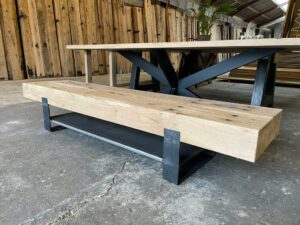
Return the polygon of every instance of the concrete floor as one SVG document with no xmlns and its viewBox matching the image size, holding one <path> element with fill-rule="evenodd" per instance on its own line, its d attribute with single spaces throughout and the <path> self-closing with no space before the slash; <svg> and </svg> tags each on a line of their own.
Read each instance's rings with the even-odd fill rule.
<svg viewBox="0 0 300 225">
<path fill-rule="evenodd" d="M 169 183 L 161 178 L 161 164 L 152 160 L 68 130 L 49 133 L 43 130 L 40 104 L 23 99 L 21 92 L 21 82 L 0 82 L 0 225 L 17 224 L 127 224 L 155 224 L 218 225 L 222 224 L 235 225 L 257 224 L 262 225 L 300 225 L 300 89 L 281 87 L 276 88 L 275 107 L 284 109 L 281 133 L 257 163 L 253 164 L 222 155 L 218 155 L 179 187 Z M 249 102 L 252 86 L 245 84 L 223 83 L 217 82 L 198 90 L 203 97 L 245 103 Z"/>
</svg>

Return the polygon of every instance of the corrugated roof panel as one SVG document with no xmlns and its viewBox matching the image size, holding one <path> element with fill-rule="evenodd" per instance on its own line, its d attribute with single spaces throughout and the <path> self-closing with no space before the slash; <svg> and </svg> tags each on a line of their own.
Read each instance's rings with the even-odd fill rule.
<svg viewBox="0 0 300 225">
<path fill-rule="evenodd" d="M 274 2 L 271 0 L 245 0 L 247 1 L 241 0 L 218 0 L 217 3 L 225 2 L 234 4 L 234 3 L 238 2 L 236 7 L 239 8 L 244 8 L 241 6 L 248 6 L 235 14 L 237 16 L 244 20 L 251 19 L 253 19 L 251 20 L 259 25 L 260 24 L 270 22 L 274 19 L 275 19 L 284 15 L 284 11 L 280 8 L 275 8 L 279 6 Z M 266 12 L 262 15 L 258 15 L 263 12 Z M 253 3 L 249 5 L 248 3 Z M 256 18 L 256 16 L 258 17 L 260 18 Z"/>
</svg>

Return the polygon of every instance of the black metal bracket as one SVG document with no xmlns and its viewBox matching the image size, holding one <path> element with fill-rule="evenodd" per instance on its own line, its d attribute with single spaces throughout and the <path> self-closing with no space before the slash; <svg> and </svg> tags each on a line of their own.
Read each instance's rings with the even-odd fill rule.
<svg viewBox="0 0 300 225">
<path fill-rule="evenodd" d="M 44 97 L 42 97 L 42 109 L 43 113 L 44 127 L 47 131 L 51 132 L 60 130 L 65 129 L 64 127 L 60 126 L 52 126 L 51 122 L 53 118 L 55 118 L 55 116 L 53 117 L 51 117 L 50 111 L 50 107 L 48 103 L 48 99 Z"/>
<path fill-rule="evenodd" d="M 164 136 L 163 159 L 163 178 L 174 184 L 179 184 L 189 177 L 206 163 L 212 159 L 215 155 L 215 153 L 203 149 L 201 150 L 198 148 L 193 152 L 182 151 L 181 146 L 182 144 L 180 140 L 180 132 L 168 129 L 164 129 Z"/>
</svg>

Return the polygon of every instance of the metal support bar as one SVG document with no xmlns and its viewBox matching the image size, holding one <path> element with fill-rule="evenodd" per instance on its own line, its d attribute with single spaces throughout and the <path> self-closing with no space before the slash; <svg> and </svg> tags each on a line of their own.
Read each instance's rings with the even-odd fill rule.
<svg viewBox="0 0 300 225">
<path fill-rule="evenodd" d="M 180 142 L 180 133 L 176 131 L 165 129 L 164 140 L 162 145 L 161 137 L 141 131 L 98 119 L 76 113 L 67 113 L 50 117 L 50 109 L 47 98 L 42 98 L 42 105 L 45 129 L 49 131 L 55 131 L 67 128 L 100 140 L 120 147 L 141 155 L 163 162 L 163 178 L 175 184 L 179 184 L 195 172 L 207 162 L 214 157 L 214 153 L 202 149 L 191 145 L 185 144 Z M 57 126 L 52 127 L 52 123 Z M 143 150 L 138 149 L 143 146 Z"/>
<path fill-rule="evenodd" d="M 205 69 L 195 73 L 183 79 L 179 82 L 179 90 L 181 89 L 185 89 L 192 86 L 200 83 L 204 81 L 209 80 L 223 74 L 231 71 L 245 65 L 265 57 L 276 53 L 277 52 L 281 50 L 282 49 L 252 49 L 254 50 L 249 50 L 242 53 L 236 56 L 230 58 L 217 64 Z"/>
<path fill-rule="evenodd" d="M 178 90 L 177 94 L 181 96 L 183 96 L 195 98 L 202 98 L 195 93 L 188 89 L 181 89 L 179 90 Z"/>
<path fill-rule="evenodd" d="M 268 58 L 260 59 L 258 62 L 256 76 L 252 97 L 251 103 L 252 105 L 261 106 L 271 106 L 273 105 L 274 93 L 275 85 L 276 69 L 276 65 L 274 62 L 274 55 L 272 55 Z"/>
<path fill-rule="evenodd" d="M 156 64 L 158 64 L 168 80 L 169 84 L 170 83 L 172 91 L 172 93 L 176 93 L 178 85 L 178 78 L 175 70 L 172 64 L 166 51 L 164 50 L 152 50 L 150 53 L 150 57 L 155 60 Z"/>
<path fill-rule="evenodd" d="M 269 73 L 266 84 L 265 94 L 265 98 L 269 100 L 266 100 L 267 106 L 272 107 L 274 103 L 275 86 L 276 76 L 277 68 L 277 64 L 275 63 L 274 62 L 275 55 L 273 55 L 270 64 Z"/>
<path fill-rule="evenodd" d="M 136 91 L 139 87 L 140 73 L 140 68 L 138 67 L 134 64 L 132 66 L 132 70 L 130 84 L 130 88 L 132 89 L 136 89 Z"/>
<path fill-rule="evenodd" d="M 164 132 L 163 161 L 163 178 L 170 182 L 175 184 L 179 184 L 182 182 L 195 172 L 214 157 L 215 153 L 202 149 L 202 150 L 198 148 L 187 151 L 184 152 L 182 147 L 183 143 L 181 143 L 180 138 L 180 132 L 168 129 L 165 129 Z"/>
<path fill-rule="evenodd" d="M 142 69 L 149 74 L 154 78 L 160 82 L 168 86 L 170 86 L 169 82 L 166 77 L 162 70 L 150 63 L 143 59 L 142 57 L 135 53 L 130 51 L 119 51 L 119 55 L 120 54 L 124 57 L 130 61 L 138 67 Z"/>
<path fill-rule="evenodd" d="M 156 92 L 160 91 L 160 82 L 154 78 L 152 76 L 152 88 L 154 92 Z M 157 59 L 153 56 L 153 53 L 152 55 L 150 51 L 150 63 L 155 66 L 158 67 L 158 63 Z"/>
<path fill-rule="evenodd" d="M 48 99 L 43 97 L 42 100 L 42 108 L 43 112 L 44 126 L 45 129 L 50 132 L 52 131 L 51 125 L 50 110 L 48 102 Z"/>
</svg>

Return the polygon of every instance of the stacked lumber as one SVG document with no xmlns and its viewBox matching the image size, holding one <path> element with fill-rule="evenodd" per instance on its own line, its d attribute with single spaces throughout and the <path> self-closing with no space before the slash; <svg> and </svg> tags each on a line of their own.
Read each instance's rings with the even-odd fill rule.
<svg viewBox="0 0 300 225">
<path fill-rule="evenodd" d="M 191 98 L 148 92 L 119 88 L 114 88 L 106 86 L 72 81 L 43 81 L 45 82 L 23 83 L 23 90 L 24 96 L 35 101 L 41 101 L 42 96 L 47 98 L 50 105 L 115 123 L 157 135 L 163 136 L 164 128 L 175 130 L 180 132 L 180 137 L 182 142 L 190 144 L 224 154 L 252 162 L 256 161 L 267 148 L 279 131 L 282 110 L 271 108 L 257 107 L 233 103 L 229 103 L 199 99 L 196 100 Z"/>
<path fill-rule="evenodd" d="M 82 52 L 66 50 L 65 46 L 72 44 L 118 43 L 147 42 L 182 41 L 196 39 L 196 20 L 182 10 L 161 2 L 148 0 L 138 1 L 104 0 L 0 0 L 0 79 L 16 79 L 84 75 L 84 56 Z M 92 56 L 93 60 L 92 68 L 94 74 L 106 74 L 108 70 L 108 53 L 94 51 Z M 131 65 L 119 55 L 117 62 L 118 73 L 127 73 L 131 71 Z M 172 61 L 175 66 L 179 64 L 180 56 L 175 54 L 172 57 Z M 149 58 L 149 54 L 144 56 Z"/>
<path fill-rule="evenodd" d="M 277 69 L 276 82 L 278 83 L 296 85 L 300 85 L 300 52 L 284 52 L 279 54 L 277 62 Z M 300 1 L 296 0 L 290 0 L 289 4 L 282 36 L 285 38 L 295 38 L 300 37 Z M 254 80 L 255 76 L 255 64 L 252 64 L 247 67 L 238 69 L 230 73 L 229 79 L 242 80 Z"/>
<path fill-rule="evenodd" d="M 300 83 L 299 81 L 300 77 L 300 69 L 282 68 L 277 68 L 276 81 L 276 83 L 281 84 L 299 85 Z M 243 67 L 238 69 L 231 72 L 228 79 L 235 80 L 254 81 L 256 72 L 256 67 Z"/>
</svg>

